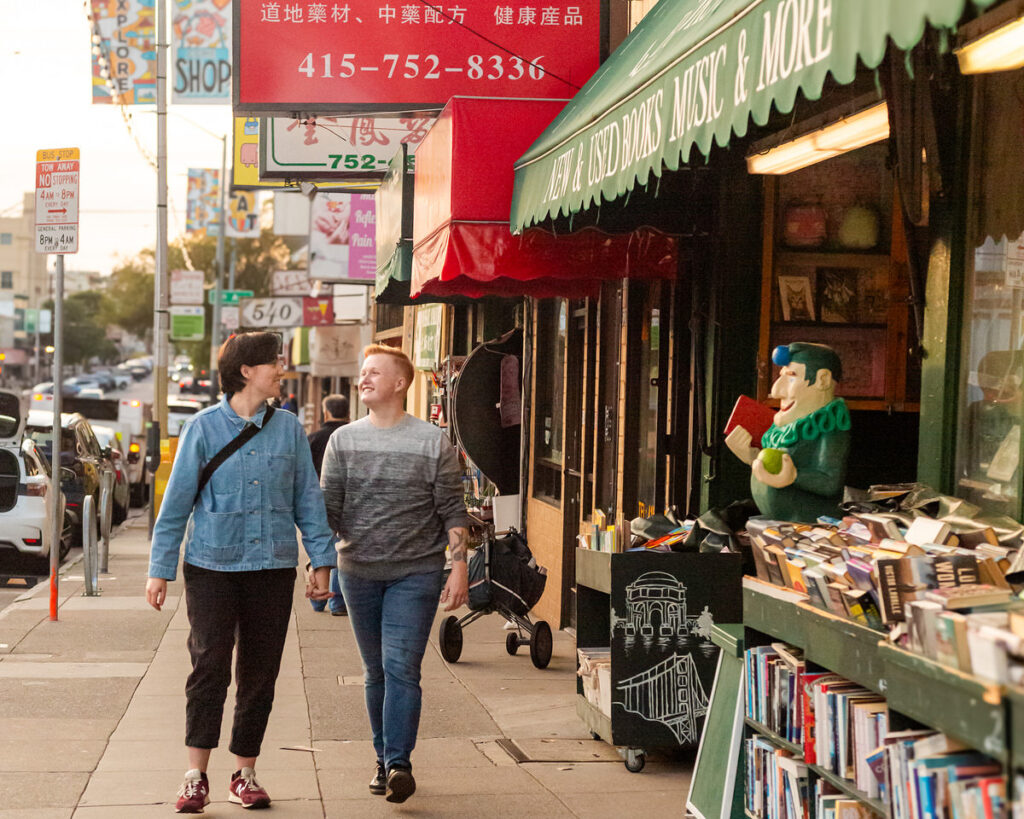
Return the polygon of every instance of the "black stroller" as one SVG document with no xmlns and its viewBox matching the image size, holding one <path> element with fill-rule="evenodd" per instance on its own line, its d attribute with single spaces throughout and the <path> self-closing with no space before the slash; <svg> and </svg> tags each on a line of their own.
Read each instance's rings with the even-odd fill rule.
<svg viewBox="0 0 1024 819">
<path fill-rule="evenodd" d="M 481 547 L 476 550 L 469 562 L 469 613 L 462 618 L 452 615 L 443 620 L 439 629 L 439 643 L 442 656 L 448 663 L 455 663 L 460 658 L 463 644 L 463 628 L 485 615 L 496 612 L 517 627 L 506 637 L 506 651 L 514 656 L 520 646 L 529 646 L 531 660 L 538 669 L 546 668 L 551 658 L 553 645 L 551 628 L 545 620 L 531 621 L 528 612 L 540 599 L 546 585 L 546 572 L 536 564 L 523 536 L 514 530 L 498 540 L 488 528 Z"/>
</svg>

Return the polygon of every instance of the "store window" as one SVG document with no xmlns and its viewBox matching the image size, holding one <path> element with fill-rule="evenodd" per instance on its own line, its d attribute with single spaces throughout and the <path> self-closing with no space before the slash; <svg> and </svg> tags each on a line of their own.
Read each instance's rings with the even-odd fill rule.
<svg viewBox="0 0 1024 819">
<path fill-rule="evenodd" d="M 640 336 L 639 362 L 638 427 L 637 495 L 639 516 L 647 517 L 659 511 L 657 500 L 658 492 L 659 380 L 662 348 L 661 321 L 661 282 L 654 282 L 647 287 L 644 302 Z"/>
<path fill-rule="evenodd" d="M 568 328 L 568 302 L 563 299 L 538 301 L 536 321 L 537 331 L 536 349 L 535 446 L 534 495 L 556 501 L 561 500 L 561 473 L 563 462 L 563 425 L 565 390 L 564 380 L 566 343 Z"/>
<path fill-rule="evenodd" d="M 13 289 L 13 271 L 0 271 L 0 289 Z"/>
<path fill-rule="evenodd" d="M 1024 116 L 1024 70 L 979 75 L 975 81 L 975 112 L 972 135 L 967 247 L 963 353 L 960 385 L 962 430 L 957 442 L 957 494 L 981 506 L 985 513 L 1002 513 L 1021 518 L 1021 427 L 1024 414 L 1024 202 L 1024 140 L 1020 139 Z"/>
</svg>

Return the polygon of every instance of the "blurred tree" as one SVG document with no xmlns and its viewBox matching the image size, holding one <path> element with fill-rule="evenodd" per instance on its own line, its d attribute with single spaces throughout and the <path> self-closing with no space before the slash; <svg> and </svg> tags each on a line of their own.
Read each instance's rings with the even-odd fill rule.
<svg viewBox="0 0 1024 819">
<path fill-rule="evenodd" d="M 152 336 L 154 292 L 154 261 L 152 251 L 146 250 L 137 256 L 122 263 L 112 271 L 105 304 L 105 311 L 102 317 L 105 323 L 114 324 L 142 339 L 149 341 Z"/>
<path fill-rule="evenodd" d="M 63 312 L 64 318 L 64 363 L 70 365 L 84 364 L 95 357 L 105 363 L 112 363 L 118 360 L 119 352 L 116 346 L 106 335 L 106 324 L 101 317 L 109 313 L 109 300 L 106 294 L 93 291 L 70 294 L 64 300 Z M 53 301 L 49 299 L 42 307 L 53 310 Z"/>
</svg>

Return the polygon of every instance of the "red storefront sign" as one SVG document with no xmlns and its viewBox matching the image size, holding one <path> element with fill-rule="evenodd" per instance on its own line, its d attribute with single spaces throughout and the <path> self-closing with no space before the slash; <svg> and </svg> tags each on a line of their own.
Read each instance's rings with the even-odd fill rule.
<svg viewBox="0 0 1024 819">
<path fill-rule="evenodd" d="M 332 325 L 334 321 L 333 296 L 319 297 L 307 297 L 302 298 L 303 317 L 302 326 L 317 326 Z"/>
<path fill-rule="evenodd" d="M 235 113 L 270 116 L 281 112 L 352 113 L 442 106 L 452 95 L 569 99 L 592 76 L 600 61 L 601 0 L 509 0 L 426 3 L 415 0 L 340 0 L 329 2 L 274 0 L 234 0 L 233 105 Z"/>
</svg>

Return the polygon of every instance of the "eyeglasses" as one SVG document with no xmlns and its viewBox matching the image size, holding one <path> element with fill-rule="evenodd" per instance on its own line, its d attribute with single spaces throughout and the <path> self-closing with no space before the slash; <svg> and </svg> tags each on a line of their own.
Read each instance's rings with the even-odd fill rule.
<svg viewBox="0 0 1024 819">
<path fill-rule="evenodd" d="M 263 362 L 261 363 L 265 365 L 277 366 L 279 365 L 283 368 L 287 368 L 288 360 L 286 356 L 282 354 L 277 354 L 275 358 L 269 361 Z"/>
</svg>

